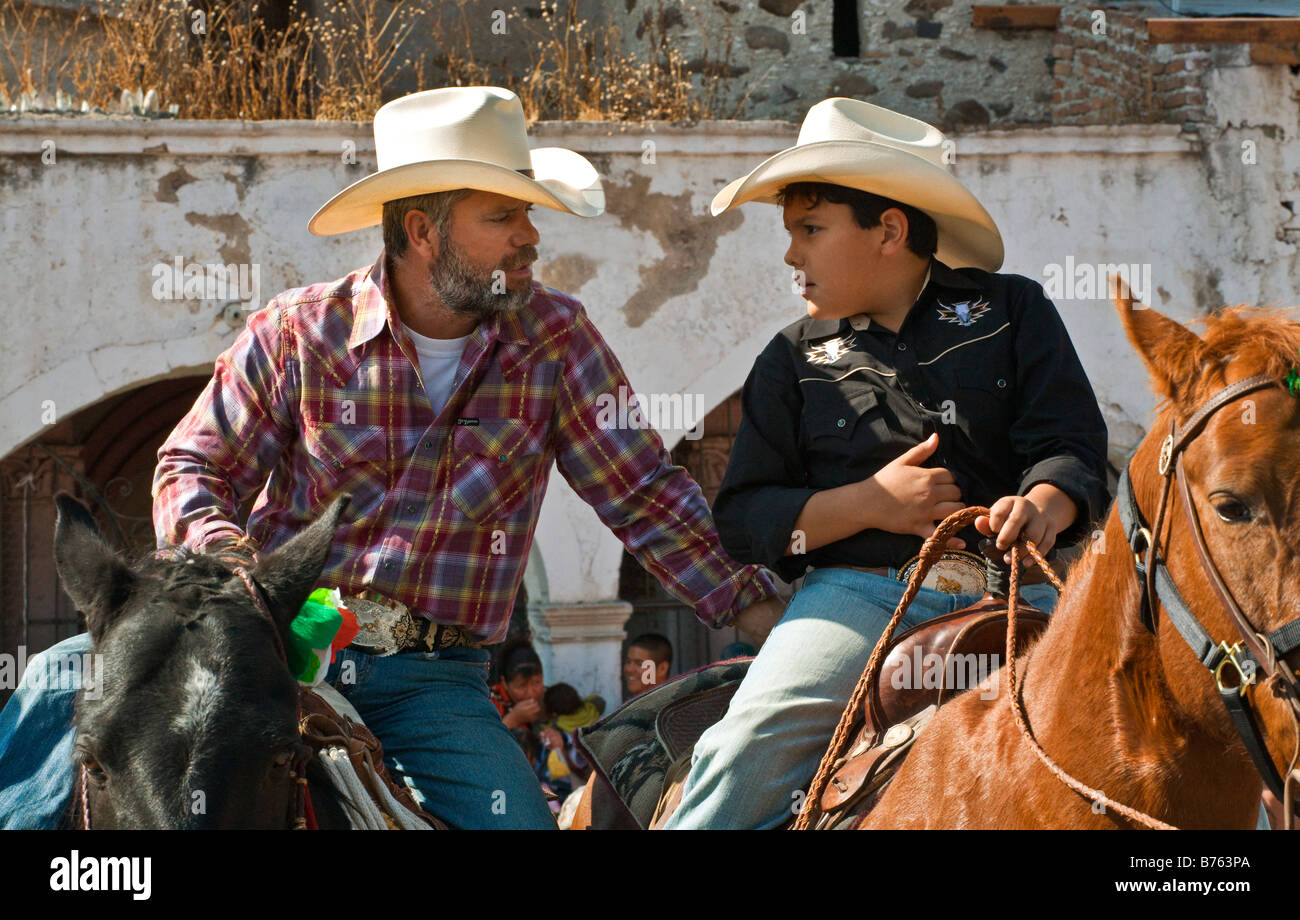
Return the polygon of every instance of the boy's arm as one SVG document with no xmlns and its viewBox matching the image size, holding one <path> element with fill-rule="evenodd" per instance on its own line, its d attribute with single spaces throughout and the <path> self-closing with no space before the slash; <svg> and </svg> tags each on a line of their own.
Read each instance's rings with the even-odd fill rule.
<svg viewBox="0 0 1300 920">
<path fill-rule="evenodd" d="M 1038 283 L 1028 283 L 1020 299 L 1016 341 L 1018 412 L 1010 431 L 1012 446 L 1023 462 L 1018 493 L 1035 499 L 1034 504 L 1056 522 L 1067 521 L 1055 542 L 1066 545 L 1086 536 L 1089 525 L 1102 517 L 1111 501 L 1107 486 L 1107 429 L 1095 395 L 1059 314 Z M 1059 491 L 1073 504 L 1075 513 L 1070 516 L 1055 492 Z M 1042 483 L 1054 487 L 1054 492 L 1039 488 Z"/>
<path fill-rule="evenodd" d="M 217 358 L 212 378 L 192 407 L 159 449 L 153 485 L 153 516 L 158 547 L 184 545 L 195 551 L 227 556 L 232 561 L 252 562 L 256 550 L 238 524 L 238 505 L 264 483 L 270 471 L 296 432 L 286 388 L 280 324 L 282 312 L 273 302 L 254 314 L 231 346 Z"/>
<path fill-rule="evenodd" d="M 617 402 L 621 386 L 633 393 L 622 367 L 583 309 L 574 317 L 566 365 L 557 390 L 556 461 L 562 475 L 636 558 L 670 592 L 693 607 L 700 620 L 715 628 L 731 624 L 738 613 L 777 594 L 769 576 L 756 566 L 740 566 L 722 550 L 710 511 L 697 485 L 684 469 L 673 464 L 658 434 L 651 428 L 603 426 L 602 396 Z"/>
<path fill-rule="evenodd" d="M 714 504 L 714 515 L 724 548 L 737 559 L 766 565 L 788 582 L 803 574 L 808 564 L 798 554 L 814 548 L 806 539 L 792 548 L 792 535 L 805 508 L 822 493 L 808 486 L 798 435 L 803 402 L 784 338 L 778 334 L 758 355 L 741 391 L 742 415 L 722 485 Z M 843 498 L 835 503 L 836 511 L 852 519 L 841 527 L 850 533 L 862 529 L 856 517 L 864 511 L 863 503 Z M 859 488 L 855 485 L 841 487 L 850 493 Z"/>
</svg>

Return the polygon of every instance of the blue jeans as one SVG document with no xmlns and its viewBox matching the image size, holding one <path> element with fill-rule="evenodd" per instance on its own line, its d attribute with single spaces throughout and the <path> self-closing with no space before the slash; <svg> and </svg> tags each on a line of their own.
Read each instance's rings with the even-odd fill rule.
<svg viewBox="0 0 1300 920">
<path fill-rule="evenodd" d="M 777 827 L 791 817 L 802 798 L 874 647 L 907 587 L 891 577 L 838 568 L 812 570 L 761 648 L 722 720 L 707 730 L 697 742 L 679 808 L 666 825 L 668 829 L 744 829 Z M 904 615 L 895 635 L 924 621 L 972 605 L 979 597 L 921 589 Z M 1054 588 L 1045 584 L 1022 588 L 1023 600 L 1050 613 L 1058 599 Z"/>
<path fill-rule="evenodd" d="M 73 748 L 75 740 L 72 719 L 76 688 L 71 686 L 33 687 L 25 677 L 0 713 L 0 829 L 56 829 L 68 811 L 74 780 Z M 90 636 L 84 633 L 66 639 L 28 660 L 25 675 L 48 673 L 47 663 L 62 656 L 79 656 L 90 651 Z"/>
<path fill-rule="evenodd" d="M 490 700 L 487 679 L 489 652 L 481 649 L 452 649 L 433 653 L 410 653 L 379 658 L 345 649 L 337 658 L 326 676 L 357 710 L 384 746 L 386 764 L 396 781 L 405 783 L 424 808 L 456 827 L 480 829 L 554 829 L 554 820 L 529 764 Z M 20 687 L 0 715 L 0 828 L 55 828 L 68 810 L 74 778 L 72 717 L 76 688 L 36 688 Z M 89 650 L 89 637 L 83 633 L 53 646 L 43 655 L 78 654 Z M 29 670 L 41 663 L 33 657 Z"/>
</svg>

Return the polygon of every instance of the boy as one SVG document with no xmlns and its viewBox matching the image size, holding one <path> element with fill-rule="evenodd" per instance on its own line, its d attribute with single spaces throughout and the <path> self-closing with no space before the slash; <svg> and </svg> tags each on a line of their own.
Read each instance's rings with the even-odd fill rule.
<svg viewBox="0 0 1300 920">
<path fill-rule="evenodd" d="M 795 144 L 723 189 L 713 201 L 714 215 L 751 199 L 780 203 L 791 239 L 785 258 L 807 303 L 808 315 L 780 332 L 758 358 L 742 392 L 742 421 L 714 511 L 723 546 L 738 561 L 765 564 L 789 581 L 810 572 L 757 656 L 723 719 L 700 737 L 672 828 L 776 828 L 793 815 L 866 661 L 906 588 L 909 566 L 938 522 L 966 505 L 989 505 L 990 512 L 952 542 L 904 617 L 900 630 L 974 603 L 984 591 L 983 557 L 961 551 L 984 533 L 1006 552 L 1019 535 L 1046 551 L 1084 536 L 1109 503 L 1105 487 L 1106 429 L 1096 399 L 1058 314 L 1037 283 L 1019 276 L 995 274 L 1004 253 L 993 218 L 943 165 L 944 137 L 930 125 L 866 103 L 838 97 L 812 107 Z M 1050 611 L 1056 596 L 1035 568 L 1026 573 L 1025 601 Z"/>
</svg>

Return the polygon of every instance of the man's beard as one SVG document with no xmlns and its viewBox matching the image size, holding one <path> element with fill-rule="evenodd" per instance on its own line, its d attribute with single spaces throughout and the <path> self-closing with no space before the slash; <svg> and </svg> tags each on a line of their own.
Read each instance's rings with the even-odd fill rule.
<svg viewBox="0 0 1300 920">
<path fill-rule="evenodd" d="M 430 269 L 430 280 L 434 291 L 444 305 L 453 313 L 482 320 L 500 312 L 505 313 L 518 311 L 531 300 L 533 295 L 531 281 L 516 290 L 509 289 L 504 278 L 495 279 L 490 271 L 485 278 L 466 258 L 464 254 L 448 237 L 443 236 L 440 241 L 439 256 Z M 522 249 L 513 266 L 501 266 L 502 271 L 513 270 L 537 259 L 537 249 L 529 244 Z"/>
</svg>

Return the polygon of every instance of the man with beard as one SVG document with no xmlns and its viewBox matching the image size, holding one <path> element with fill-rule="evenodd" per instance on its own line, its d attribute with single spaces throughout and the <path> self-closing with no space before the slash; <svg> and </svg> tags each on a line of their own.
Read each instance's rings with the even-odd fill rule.
<svg viewBox="0 0 1300 920">
<path fill-rule="evenodd" d="M 780 616 L 772 581 L 760 567 L 736 565 L 723 551 L 699 487 L 671 461 L 655 431 L 600 426 L 598 397 L 632 386 L 579 302 L 530 279 L 539 236 L 527 214 L 535 203 L 589 218 L 603 212 L 603 192 L 592 164 L 570 150 L 528 147 L 523 109 L 515 94 L 493 87 L 460 87 L 417 93 L 384 105 L 373 120 L 379 170 L 335 196 L 308 223 L 313 234 L 330 235 L 382 224 L 385 249 L 376 262 L 335 281 L 283 292 L 250 317 L 247 327 L 217 360 L 212 380 L 161 448 L 153 486 L 155 530 L 161 549 L 178 546 L 246 567 L 309 525 L 339 494 L 353 497 L 337 528 L 320 584 L 339 591 L 364 628 L 325 674 L 383 742 L 387 765 L 427 810 L 458 828 L 555 827 L 535 777 L 488 696 L 488 645 L 504 640 L 553 463 L 636 557 L 710 626 L 734 624 L 760 638 Z M 0 826 L 48 826 L 57 821 L 72 785 L 71 693 L 19 691 L 0 717 Z M 89 648 L 85 635 L 66 640 L 46 654 L 77 654 Z M 238 523 L 238 505 L 258 493 L 244 533 Z"/>
</svg>

